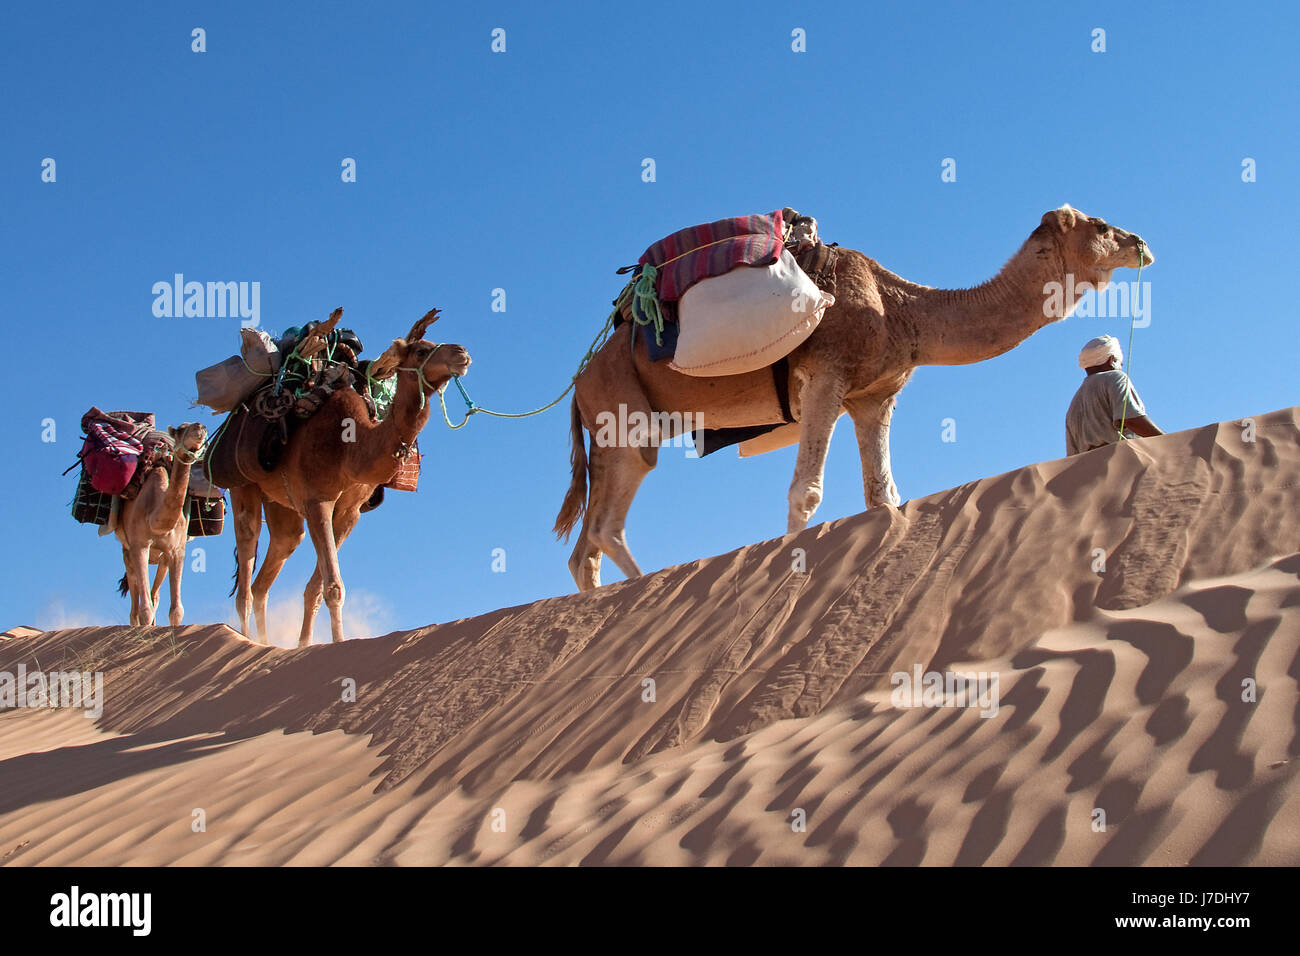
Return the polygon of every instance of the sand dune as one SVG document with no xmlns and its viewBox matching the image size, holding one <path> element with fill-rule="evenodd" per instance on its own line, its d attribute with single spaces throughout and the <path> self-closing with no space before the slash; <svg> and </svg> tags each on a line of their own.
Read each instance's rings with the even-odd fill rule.
<svg viewBox="0 0 1300 956">
<path fill-rule="evenodd" d="M 220 625 L 179 629 L 83 628 L 0 640 L 0 672 L 33 667 L 105 671 L 103 717 L 30 709 L 0 713 L 0 863 L 17 864 L 625 863 L 794 864 L 1185 864 L 1300 863 L 1300 691 L 1300 409 L 1256 417 L 1253 443 L 1231 422 L 1045 463 L 601 589 L 381 638 L 297 651 L 254 646 Z M 998 709 L 903 707 L 891 699 L 890 675 L 914 669 L 996 675 Z M 344 679 L 355 681 L 356 701 L 341 699 Z"/>
</svg>

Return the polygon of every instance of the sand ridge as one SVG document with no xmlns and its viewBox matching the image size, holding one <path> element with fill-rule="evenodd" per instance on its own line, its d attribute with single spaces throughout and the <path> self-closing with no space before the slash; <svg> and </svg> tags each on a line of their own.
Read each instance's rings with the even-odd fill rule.
<svg viewBox="0 0 1300 956">
<path fill-rule="evenodd" d="M 289 651 L 250 644 L 221 625 L 171 629 L 85 628 L 0 641 L 0 670 L 66 661 L 105 670 L 107 699 L 101 720 L 40 711 L 0 713 L 0 855 L 6 863 L 1031 863 L 1300 863 L 1295 775 L 1300 694 L 1300 429 L 1293 409 L 1255 417 L 1255 443 L 1231 422 L 1048 462 L 596 590 L 367 641 Z M 928 670 L 975 669 L 999 674 L 1000 710 L 987 719 L 971 708 L 899 708 L 890 703 L 890 674 L 918 666 Z M 191 813 L 205 806 L 209 829 L 193 833 Z M 356 681 L 357 701 L 342 700 L 343 679 Z M 1244 680 L 1255 681 L 1257 700 L 1242 701 Z"/>
</svg>

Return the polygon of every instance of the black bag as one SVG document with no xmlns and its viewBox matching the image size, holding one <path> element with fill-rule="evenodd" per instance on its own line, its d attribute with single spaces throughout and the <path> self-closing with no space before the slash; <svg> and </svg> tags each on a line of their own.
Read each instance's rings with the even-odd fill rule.
<svg viewBox="0 0 1300 956">
<path fill-rule="evenodd" d="M 206 498 L 195 496 L 187 497 L 188 519 L 187 535 L 191 538 L 219 535 L 223 529 L 225 510 L 224 498 Z"/>
</svg>

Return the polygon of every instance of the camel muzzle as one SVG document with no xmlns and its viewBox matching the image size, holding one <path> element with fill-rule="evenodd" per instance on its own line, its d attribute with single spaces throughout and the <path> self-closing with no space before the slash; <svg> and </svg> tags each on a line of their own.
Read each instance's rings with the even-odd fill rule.
<svg viewBox="0 0 1300 956">
<path fill-rule="evenodd" d="M 1154 263 L 1155 259 L 1148 246 L 1141 237 L 1136 234 L 1132 234 L 1136 244 L 1136 250 L 1138 254 L 1138 263 L 1139 267 L 1149 266 Z"/>
</svg>

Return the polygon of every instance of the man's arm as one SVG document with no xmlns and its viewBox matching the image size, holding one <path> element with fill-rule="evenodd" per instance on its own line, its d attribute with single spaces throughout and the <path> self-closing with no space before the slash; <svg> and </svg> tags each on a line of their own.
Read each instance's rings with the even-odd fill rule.
<svg viewBox="0 0 1300 956">
<path fill-rule="evenodd" d="M 1145 415 L 1123 420 L 1123 427 L 1132 431 L 1140 437 L 1153 437 L 1166 434 Z M 1121 427 L 1121 420 L 1114 420 L 1113 424 L 1118 431 Z"/>
</svg>

